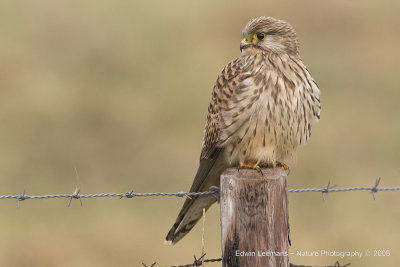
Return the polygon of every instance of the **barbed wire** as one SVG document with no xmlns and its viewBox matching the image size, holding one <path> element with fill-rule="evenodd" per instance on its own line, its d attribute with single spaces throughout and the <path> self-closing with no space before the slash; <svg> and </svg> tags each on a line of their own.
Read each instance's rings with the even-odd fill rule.
<svg viewBox="0 0 400 267">
<path fill-rule="evenodd" d="M 339 261 L 336 261 L 335 265 L 331 266 L 323 266 L 326 267 L 346 267 L 351 265 L 352 264 L 348 263 L 344 265 L 340 265 Z M 291 263 L 290 262 L 290 267 L 318 267 L 316 266 L 311 266 L 299 265 L 295 265 Z"/>
<path fill-rule="evenodd" d="M 211 186 L 208 191 L 200 192 L 177 192 L 173 193 L 163 192 L 141 193 L 134 193 L 133 190 L 125 193 L 109 193 L 87 194 L 80 194 L 80 189 L 76 188 L 72 194 L 59 194 L 37 195 L 26 195 L 26 188 L 21 195 L 0 195 L 0 199 L 17 199 L 17 205 L 19 209 L 20 201 L 32 199 L 46 199 L 65 198 L 69 199 L 67 206 L 70 206 L 72 199 L 79 199 L 82 207 L 82 199 L 89 198 L 117 198 L 121 199 L 123 198 L 146 197 L 154 197 L 158 196 L 165 197 L 185 197 L 190 199 L 196 196 L 202 196 L 211 195 L 219 201 L 219 187 Z M 382 178 L 377 178 L 374 185 L 370 187 L 366 186 L 362 186 L 341 188 L 336 188 L 336 185 L 330 185 L 330 180 L 325 188 L 312 188 L 290 189 L 287 192 L 295 193 L 317 192 L 322 193 L 323 200 L 326 200 L 326 194 L 334 192 L 364 191 L 368 191 L 372 194 L 374 201 L 375 199 L 375 193 L 382 191 L 386 192 L 391 191 L 400 191 L 400 186 L 390 187 L 378 187 Z M 215 262 L 222 261 L 222 258 L 212 259 L 203 259 L 206 254 L 203 254 L 198 260 L 195 256 L 194 262 L 189 264 L 183 265 L 169 266 L 172 267 L 191 267 L 200 266 L 204 263 L 209 262 Z M 290 264 L 291 267 L 306 267 L 308 266 Z M 328 267 L 340 267 L 339 262 L 336 262 L 334 266 L 325 266 Z M 154 262 L 151 266 L 152 267 L 156 266 L 156 262 Z M 147 267 L 147 264 L 142 263 L 143 266 Z M 341 267 L 348 266 L 351 264 L 346 264 Z"/>
<path fill-rule="evenodd" d="M 204 264 L 202 263 L 213 262 L 217 262 L 222 261 L 222 258 L 214 259 L 202 259 L 205 257 L 206 253 L 204 253 L 198 260 L 195 255 L 194 258 L 194 262 L 189 264 L 183 265 L 169 266 L 172 267 L 192 267 L 201 266 Z"/>
<path fill-rule="evenodd" d="M 125 193 L 109 193 L 87 194 L 80 194 L 80 189 L 77 188 L 72 194 L 59 194 L 37 195 L 27 195 L 25 188 L 22 194 L 16 195 L 0 195 L 0 199 L 17 199 L 19 208 L 20 201 L 35 199 L 46 199 L 65 198 L 69 199 L 68 206 L 70 206 L 72 199 L 79 199 L 82 206 L 82 199 L 89 198 L 118 198 L 151 197 L 158 197 L 156 196 L 165 197 L 185 197 L 190 199 L 196 196 L 202 196 L 211 195 L 219 201 L 219 187 L 211 186 L 208 191 L 200 192 L 177 192 L 173 193 L 163 192 L 141 193 L 134 193 L 133 190 Z M 372 196 L 375 201 L 375 193 L 382 191 L 386 192 L 389 191 L 400 191 L 400 186 L 392 187 L 379 187 L 379 184 L 382 178 L 378 178 L 375 183 L 375 185 L 370 187 L 364 186 L 341 188 L 336 188 L 336 185 L 331 186 L 329 181 L 327 186 L 323 188 L 313 188 L 291 189 L 287 191 L 291 193 L 296 193 L 317 192 L 322 193 L 323 200 L 326 200 L 327 193 L 356 191 L 369 191 L 372 195 Z"/>
<path fill-rule="evenodd" d="M 192 263 L 187 264 L 183 265 L 174 265 L 169 267 L 192 267 L 201 266 L 204 264 L 202 263 L 213 262 L 217 262 L 222 261 L 222 258 L 212 259 L 202 259 L 205 257 L 206 253 L 204 253 L 198 260 L 195 255 L 194 258 L 194 262 Z M 337 260 L 335 264 L 336 265 L 324 266 L 325 267 L 345 267 L 350 266 L 350 263 L 346 264 L 342 266 Z M 318 266 L 313 266 L 297 265 L 290 263 L 290 267 L 316 267 Z M 149 266 L 145 264 L 142 261 L 142 265 L 145 267 L 152 267 L 156 265 L 156 262 Z"/>
</svg>

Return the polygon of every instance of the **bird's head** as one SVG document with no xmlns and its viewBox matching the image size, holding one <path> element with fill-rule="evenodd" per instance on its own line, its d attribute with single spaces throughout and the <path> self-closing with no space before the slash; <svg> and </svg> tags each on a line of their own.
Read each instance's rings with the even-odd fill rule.
<svg viewBox="0 0 400 267">
<path fill-rule="evenodd" d="M 244 28 L 242 32 L 242 40 L 240 44 L 240 48 L 242 55 L 249 55 L 261 53 L 264 51 L 280 54 L 287 54 L 298 55 L 298 44 L 295 31 L 291 25 L 284 21 L 269 17 L 262 16 L 251 20 Z"/>
</svg>

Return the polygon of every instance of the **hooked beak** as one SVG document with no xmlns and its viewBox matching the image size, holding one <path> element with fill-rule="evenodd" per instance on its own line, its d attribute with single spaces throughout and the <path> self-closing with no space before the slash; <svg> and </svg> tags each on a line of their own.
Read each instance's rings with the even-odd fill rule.
<svg viewBox="0 0 400 267">
<path fill-rule="evenodd" d="M 240 44 L 240 50 L 242 53 L 242 50 L 246 48 L 252 44 L 252 42 L 246 38 L 243 38 Z"/>
</svg>

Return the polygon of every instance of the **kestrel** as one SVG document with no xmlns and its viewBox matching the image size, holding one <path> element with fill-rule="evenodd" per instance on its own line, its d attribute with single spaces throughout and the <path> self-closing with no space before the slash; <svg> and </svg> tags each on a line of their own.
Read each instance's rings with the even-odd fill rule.
<svg viewBox="0 0 400 267">
<path fill-rule="evenodd" d="M 312 126 L 319 120 L 321 108 L 320 99 L 320 91 L 300 57 L 298 43 L 294 29 L 287 22 L 269 17 L 260 17 L 252 20 L 246 25 L 242 32 L 242 40 L 240 44 L 241 56 L 227 64 L 219 76 L 213 89 L 211 100 L 208 110 L 207 121 L 198 170 L 191 187 L 190 192 L 208 191 L 211 186 L 219 186 L 221 173 L 227 168 L 235 166 L 258 169 L 262 166 L 286 166 L 283 162 L 293 156 L 299 146 L 307 142 L 311 134 Z M 203 209 L 208 209 L 216 200 L 215 196 L 207 195 L 186 200 L 177 218 L 175 223 L 167 234 L 166 241 L 170 243 L 176 243 L 188 233 L 202 216 Z"/>
</svg>

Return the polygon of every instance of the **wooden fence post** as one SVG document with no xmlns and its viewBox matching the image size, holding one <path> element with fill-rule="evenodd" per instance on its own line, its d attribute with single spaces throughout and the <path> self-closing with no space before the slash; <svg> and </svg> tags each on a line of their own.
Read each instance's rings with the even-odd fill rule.
<svg viewBox="0 0 400 267">
<path fill-rule="evenodd" d="M 262 169 L 263 176 L 257 170 L 229 168 L 221 175 L 220 198 L 221 215 L 223 267 L 289 267 L 288 246 L 288 240 L 289 228 L 288 223 L 287 172 L 280 168 L 268 168 Z"/>
</svg>

